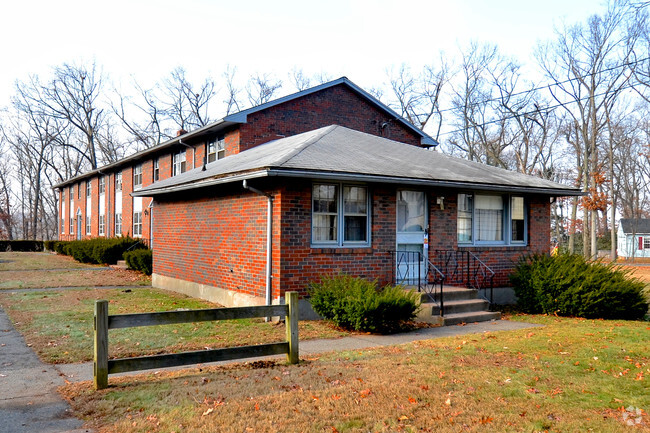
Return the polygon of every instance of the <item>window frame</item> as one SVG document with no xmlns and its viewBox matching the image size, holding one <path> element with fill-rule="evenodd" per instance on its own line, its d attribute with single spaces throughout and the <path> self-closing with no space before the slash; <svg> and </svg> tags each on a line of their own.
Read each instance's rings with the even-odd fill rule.
<svg viewBox="0 0 650 433">
<path fill-rule="evenodd" d="M 482 191 L 478 192 L 469 191 L 457 193 L 456 228 L 456 242 L 458 247 L 486 246 L 507 247 L 511 246 L 518 247 L 523 247 L 528 246 L 529 242 L 528 232 L 529 222 L 529 206 L 528 199 L 525 195 L 517 194 L 505 194 L 485 192 Z M 479 227 L 478 226 L 476 200 L 476 196 L 501 197 L 502 209 L 501 228 L 502 240 L 478 240 Z M 462 242 L 459 238 L 460 205 L 459 207 L 461 193 L 462 194 L 471 196 L 471 211 L 461 211 L 470 213 L 470 239 Z M 513 198 L 523 198 L 523 241 L 513 240 Z"/>
<path fill-rule="evenodd" d="M 123 189 L 123 182 L 122 171 L 118 171 L 120 172 L 116 172 L 115 177 L 115 192 L 121 192 Z"/>
<path fill-rule="evenodd" d="M 643 241 L 643 250 L 650 249 L 650 236 L 644 236 L 642 237 Z"/>
<path fill-rule="evenodd" d="M 98 179 L 98 194 L 101 195 L 105 194 L 105 190 L 106 180 L 105 176 L 100 176 Z"/>
<path fill-rule="evenodd" d="M 155 157 L 153 161 L 152 180 L 152 182 L 156 182 L 160 180 L 160 168 L 159 157 Z"/>
<path fill-rule="evenodd" d="M 136 237 L 142 237 L 143 222 L 142 219 L 142 211 L 138 211 L 140 212 L 133 212 L 133 236 Z M 137 214 L 137 219 L 136 217 Z"/>
<path fill-rule="evenodd" d="M 177 176 L 185 172 L 187 168 L 187 157 L 186 148 L 172 154 L 172 177 Z"/>
<path fill-rule="evenodd" d="M 312 248 L 361 248 L 371 246 L 372 208 L 371 192 L 368 185 L 342 182 L 313 182 L 311 186 L 310 208 L 311 222 L 311 232 L 310 237 Z M 354 213 L 346 213 L 345 206 L 345 198 L 344 189 L 353 187 L 364 188 L 366 195 L 366 216 L 365 240 L 359 241 L 349 240 L 345 240 L 346 220 L 346 216 L 361 216 L 360 214 Z M 314 193 L 315 187 L 320 185 L 329 186 L 334 186 L 336 189 L 336 212 L 315 212 L 314 205 Z M 314 218 L 317 214 L 328 215 L 336 214 L 336 239 L 324 241 L 315 239 Z"/>
<path fill-rule="evenodd" d="M 143 181 L 142 176 L 143 178 L 143 167 L 141 163 L 133 166 L 133 191 L 138 190 L 142 188 Z"/>
<path fill-rule="evenodd" d="M 69 218 L 69 234 L 72 235 L 74 234 L 74 218 L 75 217 L 71 216 Z M 72 209 L 71 210 L 72 212 Z"/>
<path fill-rule="evenodd" d="M 92 193 L 92 184 L 91 180 L 87 180 L 89 181 L 86 181 L 86 198 L 91 197 Z"/>
<path fill-rule="evenodd" d="M 122 213 L 115 213 L 115 228 L 114 226 L 115 232 L 115 236 L 121 236 L 122 234 Z"/>
<path fill-rule="evenodd" d="M 85 220 L 86 228 L 86 235 L 91 235 L 92 233 L 91 228 L 92 230 L 91 221 L 91 217 L 90 215 L 86 215 L 86 222 Z"/>
<path fill-rule="evenodd" d="M 100 214 L 99 216 L 98 214 L 98 235 L 100 236 L 104 236 L 105 234 L 105 215 Z"/>
</svg>

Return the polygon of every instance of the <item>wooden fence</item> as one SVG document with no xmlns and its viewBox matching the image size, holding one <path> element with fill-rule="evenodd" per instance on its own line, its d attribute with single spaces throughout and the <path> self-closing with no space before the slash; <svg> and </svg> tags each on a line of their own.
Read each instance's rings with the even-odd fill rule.
<svg viewBox="0 0 650 433">
<path fill-rule="evenodd" d="M 94 331 L 94 381 L 95 389 L 102 389 L 108 387 L 108 374 L 168 367 L 282 354 L 286 354 L 289 363 L 294 364 L 299 362 L 298 337 L 298 292 L 285 292 L 286 305 L 279 305 L 162 312 L 136 314 L 108 315 L 108 300 L 99 300 L 95 302 Z M 237 319 L 274 316 L 286 317 L 286 342 L 186 352 L 180 353 L 116 359 L 108 360 L 108 330 L 120 328 Z"/>
</svg>

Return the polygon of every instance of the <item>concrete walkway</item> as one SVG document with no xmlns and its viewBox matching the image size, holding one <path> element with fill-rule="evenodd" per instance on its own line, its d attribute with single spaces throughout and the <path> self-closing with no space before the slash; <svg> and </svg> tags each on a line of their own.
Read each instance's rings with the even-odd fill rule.
<svg viewBox="0 0 650 433">
<path fill-rule="evenodd" d="M 31 348 L 27 346 L 21 334 L 14 329 L 4 310 L 0 308 L 0 428 L 3 433 L 58 433 L 65 432 L 72 433 L 91 432 L 82 428 L 83 422 L 71 416 L 69 405 L 56 393 L 56 388 L 64 384 L 65 380 L 72 382 L 92 380 L 92 363 L 52 365 L 42 363 Z M 541 325 L 501 320 L 456 326 L 433 328 L 425 328 L 411 332 L 384 336 L 378 335 L 357 335 L 336 339 L 300 341 L 300 355 L 304 357 L 334 351 L 357 350 L 375 347 L 395 345 L 416 341 L 443 337 L 523 329 Z M 212 365 L 233 363 L 229 361 Z M 139 373 L 123 373 L 130 376 Z M 252 358 L 238 362 L 256 360 Z M 173 368 L 178 369 L 192 366 Z"/>
<path fill-rule="evenodd" d="M 83 423 L 71 415 L 69 405 L 57 393 L 56 388 L 64 384 L 64 378 L 54 366 L 42 363 L 31 348 L 27 346 L 21 334 L 16 331 L 2 308 L 0 308 L 0 430 L 4 433 L 24 433 L 87 432 L 81 428 Z"/>
</svg>

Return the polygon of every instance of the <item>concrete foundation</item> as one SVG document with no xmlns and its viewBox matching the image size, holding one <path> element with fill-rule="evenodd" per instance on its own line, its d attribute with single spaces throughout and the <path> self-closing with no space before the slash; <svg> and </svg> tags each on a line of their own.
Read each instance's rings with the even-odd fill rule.
<svg viewBox="0 0 650 433">
<path fill-rule="evenodd" d="M 152 276 L 152 287 L 173 291 L 184 294 L 191 297 L 202 299 L 228 307 L 261 306 L 265 305 L 265 299 L 262 297 L 253 296 L 243 293 L 231 291 L 216 287 L 183 280 L 154 273 Z M 319 315 L 314 312 L 309 301 L 300 298 L 299 303 L 299 320 L 317 320 L 321 319 Z M 272 299 L 273 304 L 284 304 L 284 297 Z"/>
</svg>

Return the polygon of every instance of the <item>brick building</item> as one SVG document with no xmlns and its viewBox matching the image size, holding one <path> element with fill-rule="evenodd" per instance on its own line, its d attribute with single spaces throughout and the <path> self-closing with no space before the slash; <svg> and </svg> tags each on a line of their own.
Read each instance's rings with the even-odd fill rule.
<svg viewBox="0 0 650 433">
<path fill-rule="evenodd" d="M 551 198 L 557 196 L 580 194 L 576 189 L 548 181 L 451 157 L 429 149 L 436 142 L 348 80 L 343 78 L 232 115 L 101 169 L 60 184 L 62 239 L 130 233 L 152 239 L 154 255 L 153 285 L 202 297 L 226 305 L 248 305 L 281 300 L 285 291 L 293 289 L 305 294 L 309 283 L 323 274 L 344 272 L 388 283 L 400 275 L 409 281 L 428 271 L 452 252 L 472 253 L 495 271 L 495 285 L 507 284 L 507 274 L 518 257 L 529 252 L 549 251 Z M 400 261 L 399 252 L 406 252 L 407 261 Z"/>
</svg>

